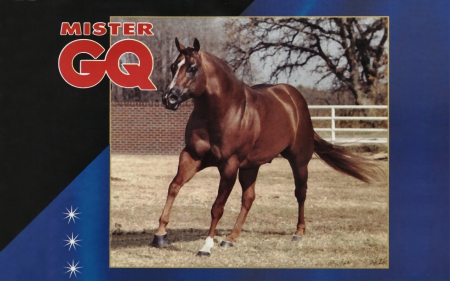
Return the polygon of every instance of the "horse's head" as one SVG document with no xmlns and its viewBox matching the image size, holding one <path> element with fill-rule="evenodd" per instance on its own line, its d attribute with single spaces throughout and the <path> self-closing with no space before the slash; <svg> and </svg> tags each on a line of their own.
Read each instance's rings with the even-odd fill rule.
<svg viewBox="0 0 450 281">
<path fill-rule="evenodd" d="M 162 101 L 167 109 L 177 110 L 180 104 L 190 98 L 199 96 L 204 92 L 206 83 L 199 54 L 200 45 L 197 39 L 194 40 L 194 47 L 184 47 L 176 37 L 175 42 L 177 48 L 180 53 L 175 61 L 171 64 L 172 80 L 168 87 L 167 91 L 162 96 Z"/>
</svg>

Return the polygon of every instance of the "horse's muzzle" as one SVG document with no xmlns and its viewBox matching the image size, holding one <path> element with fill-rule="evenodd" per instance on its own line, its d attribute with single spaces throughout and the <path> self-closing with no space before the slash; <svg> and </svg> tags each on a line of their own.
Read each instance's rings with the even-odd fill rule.
<svg viewBox="0 0 450 281">
<path fill-rule="evenodd" d="M 162 94 L 162 102 L 166 109 L 175 110 L 177 110 L 179 106 L 183 101 L 181 97 L 182 95 L 181 91 L 171 89 L 166 93 Z"/>
</svg>

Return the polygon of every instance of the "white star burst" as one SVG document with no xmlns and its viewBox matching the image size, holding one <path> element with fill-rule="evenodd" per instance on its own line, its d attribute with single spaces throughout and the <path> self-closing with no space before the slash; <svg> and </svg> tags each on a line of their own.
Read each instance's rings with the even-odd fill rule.
<svg viewBox="0 0 450 281">
<path fill-rule="evenodd" d="M 71 278 L 72 274 L 74 274 L 76 278 L 77 276 L 76 274 L 77 272 L 81 274 L 81 273 L 78 269 L 82 268 L 83 267 L 78 267 L 79 261 L 76 265 L 74 262 L 74 260 L 73 260 L 71 265 L 68 261 L 67 264 L 70 266 L 68 267 L 63 267 L 69 270 L 68 271 L 64 273 L 69 273 L 70 271 L 70 274 L 69 278 Z"/>
<path fill-rule="evenodd" d="M 68 217 L 68 225 L 72 219 L 75 224 L 75 218 L 79 219 L 81 219 L 76 216 L 77 215 L 82 213 L 76 213 L 76 212 L 78 208 L 77 207 L 74 211 L 72 208 L 72 205 L 70 211 L 66 208 L 67 212 L 68 213 L 62 213 L 66 215 L 68 215 L 63 219 L 67 219 Z"/>
<path fill-rule="evenodd" d="M 69 252 L 71 248 L 72 246 L 76 251 L 76 246 L 80 246 L 81 247 L 77 242 L 81 241 L 83 240 L 77 240 L 77 239 L 79 235 L 78 234 L 75 238 L 73 235 L 73 232 L 71 237 L 70 237 L 67 235 L 66 235 L 68 239 L 69 240 L 63 240 L 67 242 L 69 242 L 64 246 L 68 246 L 69 244 Z"/>
</svg>

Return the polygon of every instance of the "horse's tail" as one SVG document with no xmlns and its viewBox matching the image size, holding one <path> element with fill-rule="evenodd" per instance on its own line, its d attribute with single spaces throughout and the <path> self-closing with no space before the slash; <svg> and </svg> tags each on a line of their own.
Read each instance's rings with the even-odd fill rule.
<svg viewBox="0 0 450 281">
<path fill-rule="evenodd" d="M 367 183 L 379 177 L 382 170 L 372 161 L 350 152 L 346 150 L 342 146 L 334 145 L 321 138 L 318 134 L 314 132 L 314 153 L 327 164 L 336 170 L 360 180 Z"/>
</svg>

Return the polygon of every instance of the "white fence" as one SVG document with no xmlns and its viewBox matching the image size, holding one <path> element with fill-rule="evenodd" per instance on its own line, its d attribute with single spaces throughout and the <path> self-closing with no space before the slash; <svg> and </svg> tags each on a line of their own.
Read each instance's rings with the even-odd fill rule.
<svg viewBox="0 0 450 281">
<path fill-rule="evenodd" d="M 362 143 L 366 144 L 377 143 L 381 143 L 388 144 L 388 129 L 382 128 L 336 128 L 336 120 L 351 120 L 355 121 L 364 120 L 374 121 L 379 120 L 388 120 L 388 110 L 386 110 L 386 116 L 336 116 L 336 110 L 343 109 L 388 109 L 388 106 L 382 105 L 363 106 L 357 105 L 315 105 L 309 107 L 311 113 L 316 109 L 327 109 L 331 110 L 330 116 L 312 116 L 311 120 L 330 120 L 330 127 L 324 128 L 313 128 L 317 132 L 331 132 L 331 138 L 324 138 L 329 141 L 345 144 L 346 143 L 354 143 L 358 144 Z M 335 135 L 340 132 L 351 132 L 364 133 L 359 136 L 356 133 L 356 135 L 341 137 Z M 367 133 L 376 133 L 376 136 L 368 136 Z"/>
</svg>

